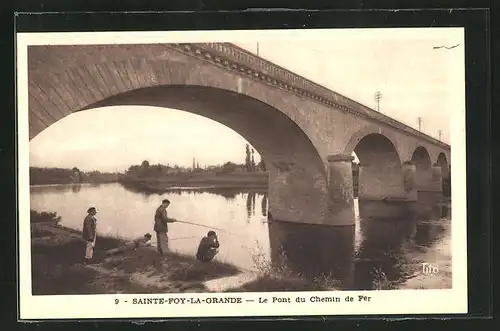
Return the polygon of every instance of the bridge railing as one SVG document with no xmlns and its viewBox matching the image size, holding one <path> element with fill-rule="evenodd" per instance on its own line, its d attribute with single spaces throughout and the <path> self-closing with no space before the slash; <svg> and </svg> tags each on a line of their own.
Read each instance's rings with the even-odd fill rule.
<svg viewBox="0 0 500 331">
<path fill-rule="evenodd" d="M 189 44 L 194 47 L 198 47 L 209 54 L 213 57 L 230 61 L 233 63 L 225 63 L 234 69 L 246 74 L 255 75 L 265 75 L 268 82 L 288 89 L 292 92 L 298 93 L 313 100 L 318 101 L 330 106 L 334 106 L 355 115 L 365 117 L 397 128 L 407 133 L 424 139 L 432 143 L 443 147 L 449 149 L 449 145 L 392 118 L 340 94 L 328 89 L 325 87 L 290 71 L 270 61 L 264 59 L 246 50 L 231 43 L 198 43 L 200 44 Z M 177 44 L 180 46 L 188 44 Z"/>
</svg>

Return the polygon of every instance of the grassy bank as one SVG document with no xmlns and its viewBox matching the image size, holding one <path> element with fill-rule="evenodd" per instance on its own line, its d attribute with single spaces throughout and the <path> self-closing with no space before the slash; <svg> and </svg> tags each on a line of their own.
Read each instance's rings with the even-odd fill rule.
<svg viewBox="0 0 500 331">
<path fill-rule="evenodd" d="M 76 294 L 149 293 L 204 292 L 211 292 L 204 284 L 207 281 L 228 277 L 241 274 L 241 270 L 231 265 L 215 261 L 207 264 L 201 263 L 192 257 L 170 252 L 161 258 L 153 247 L 144 247 L 116 256 L 105 258 L 104 251 L 123 245 L 124 239 L 98 236 L 96 241 L 95 254 L 96 259 L 95 263 L 87 265 L 83 263 L 84 245 L 79 231 L 64 227 L 52 222 L 33 222 L 32 227 L 32 294 L 38 295 Z M 252 281 L 227 290 L 229 292 L 295 291 L 322 290 L 329 290 L 335 287 L 335 281 L 326 278 L 310 281 L 289 273 L 284 268 L 268 267 L 261 267 Z"/>
<path fill-rule="evenodd" d="M 171 252 L 162 257 L 158 255 L 154 247 L 145 247 L 110 257 L 104 256 L 107 250 L 121 246 L 125 243 L 125 239 L 98 235 L 94 253 L 95 261 L 91 264 L 84 264 L 84 255 L 85 245 L 80 231 L 59 225 L 60 219 L 56 213 L 38 212 L 31 210 L 31 219 L 32 294 L 38 295 L 74 294 L 151 293 L 198 292 L 211 292 L 204 282 L 219 279 L 224 284 L 224 278 L 247 273 L 232 265 L 214 260 L 207 264 L 199 262 L 193 257 Z M 284 263 L 272 264 L 264 259 L 262 254 L 255 253 L 253 262 L 257 267 L 250 281 L 225 290 L 236 292 L 332 290 L 336 285 L 335 281 L 327 277 L 319 277 L 313 280 L 307 280 L 291 272 Z"/>
<path fill-rule="evenodd" d="M 84 244 L 78 231 L 66 228 L 53 223 L 32 222 L 32 290 L 34 295 L 63 294 L 155 293 L 190 292 L 203 292 L 207 291 L 203 284 L 206 280 L 238 274 L 239 270 L 235 267 L 227 264 L 215 262 L 208 264 L 203 264 L 191 257 L 168 252 L 165 257 L 160 257 L 152 247 L 145 247 L 106 259 L 104 255 L 106 250 L 120 246 L 125 242 L 121 239 L 97 236 L 95 254 L 96 260 L 94 264 L 87 265 L 83 264 Z"/>
<path fill-rule="evenodd" d="M 152 247 L 144 247 L 116 256 L 105 258 L 104 251 L 124 244 L 123 239 L 97 236 L 95 254 L 96 259 L 95 263 L 88 265 L 83 264 L 84 245 L 80 232 L 52 223 L 37 222 L 32 224 L 32 290 L 34 295 L 79 294 L 146 293 L 209 292 L 203 283 L 214 279 L 232 276 L 242 273 L 239 269 L 229 264 L 214 261 L 205 265 L 192 257 L 170 252 L 161 258 Z M 259 270 L 254 280 L 226 292 L 300 291 L 319 290 L 331 290 L 336 284 L 330 279 L 319 279 L 311 281 L 287 273 L 282 269 L 270 268 L 266 270 Z"/>
</svg>

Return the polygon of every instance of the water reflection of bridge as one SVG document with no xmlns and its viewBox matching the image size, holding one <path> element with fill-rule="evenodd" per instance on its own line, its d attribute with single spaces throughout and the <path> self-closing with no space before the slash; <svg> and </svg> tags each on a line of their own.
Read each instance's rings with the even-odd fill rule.
<svg viewBox="0 0 500 331">
<path fill-rule="evenodd" d="M 422 213 L 417 212 L 408 215 L 407 219 L 392 219 L 384 218 L 376 219 L 365 213 L 361 207 L 358 225 L 361 238 L 359 247 L 355 247 L 355 227 L 332 227 L 316 225 L 300 225 L 288 222 L 271 221 L 269 225 L 269 231 L 272 261 L 276 264 L 284 264 L 291 270 L 308 278 L 313 279 L 319 276 L 330 276 L 338 280 L 344 289 L 373 289 L 376 283 L 382 281 L 396 282 L 409 277 L 408 266 L 412 264 L 412 257 L 433 245 L 444 236 L 449 234 L 450 208 L 449 204 L 435 204 L 422 209 Z"/>
</svg>

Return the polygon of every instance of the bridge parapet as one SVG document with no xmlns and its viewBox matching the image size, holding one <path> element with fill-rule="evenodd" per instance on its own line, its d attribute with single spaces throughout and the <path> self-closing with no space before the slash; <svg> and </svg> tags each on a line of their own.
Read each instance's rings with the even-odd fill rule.
<svg viewBox="0 0 500 331">
<path fill-rule="evenodd" d="M 436 145 L 449 150 L 450 146 L 407 125 L 344 96 L 275 64 L 231 43 L 215 43 L 181 44 L 167 44 L 180 51 L 203 59 L 231 70 L 243 74 L 298 95 L 323 104 L 329 107 L 334 107 L 356 116 L 364 117 L 381 124 L 393 127 Z"/>
</svg>

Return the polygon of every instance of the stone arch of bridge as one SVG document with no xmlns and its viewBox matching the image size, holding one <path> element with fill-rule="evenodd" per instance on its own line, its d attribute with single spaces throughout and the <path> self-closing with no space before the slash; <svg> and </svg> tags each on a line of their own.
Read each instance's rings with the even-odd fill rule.
<svg viewBox="0 0 500 331">
<path fill-rule="evenodd" d="M 436 165 L 442 168 L 442 174 L 443 178 L 447 177 L 449 173 L 449 163 L 445 153 L 441 152 L 438 156 L 436 161 Z"/>
<path fill-rule="evenodd" d="M 212 58 L 199 59 L 168 45 L 150 45 L 126 45 L 30 46 L 28 52 L 30 139 L 52 124 L 75 111 L 115 105 L 140 105 L 166 107 L 184 110 L 210 118 L 236 131 L 249 141 L 259 151 L 266 163 L 270 175 L 269 210 L 274 219 L 303 223 L 330 224 L 329 201 L 326 166 L 327 150 L 311 119 L 276 93 L 278 88 L 287 89 L 286 84 L 260 88 L 267 81 L 253 82 L 237 64 Z"/>
<path fill-rule="evenodd" d="M 166 86 L 156 86 L 137 89 L 122 93 L 94 102 L 73 111 L 80 111 L 111 106 L 149 106 L 178 109 L 209 118 L 222 124 L 238 133 L 256 148 L 264 160 L 270 176 L 269 199 L 269 211 L 274 219 L 304 223 L 326 223 L 325 210 L 329 200 L 325 165 L 317 150 L 303 130 L 291 119 L 275 108 L 261 101 L 240 93 L 213 87 L 190 85 L 170 85 Z"/>
<path fill-rule="evenodd" d="M 389 197 L 400 196 L 404 194 L 403 173 L 403 169 L 396 142 L 392 137 L 388 131 L 375 127 L 368 127 L 359 131 L 352 136 L 344 149 L 344 154 L 350 155 L 353 151 L 359 160 L 358 181 L 358 196 L 360 200 L 380 200 Z"/>
<path fill-rule="evenodd" d="M 416 170 L 416 180 L 417 190 L 422 191 L 426 191 L 430 188 L 427 187 L 431 181 L 432 173 L 432 166 L 433 166 L 430 155 L 428 151 L 425 147 L 421 146 L 417 146 L 414 150 L 411 159 L 411 163 L 415 164 Z"/>
<path fill-rule="evenodd" d="M 429 171 L 432 166 L 431 158 L 429 153 L 425 147 L 421 146 L 417 146 L 413 152 L 411 159 L 411 163 L 412 161 L 416 166 L 417 172 L 422 172 Z"/>
</svg>

